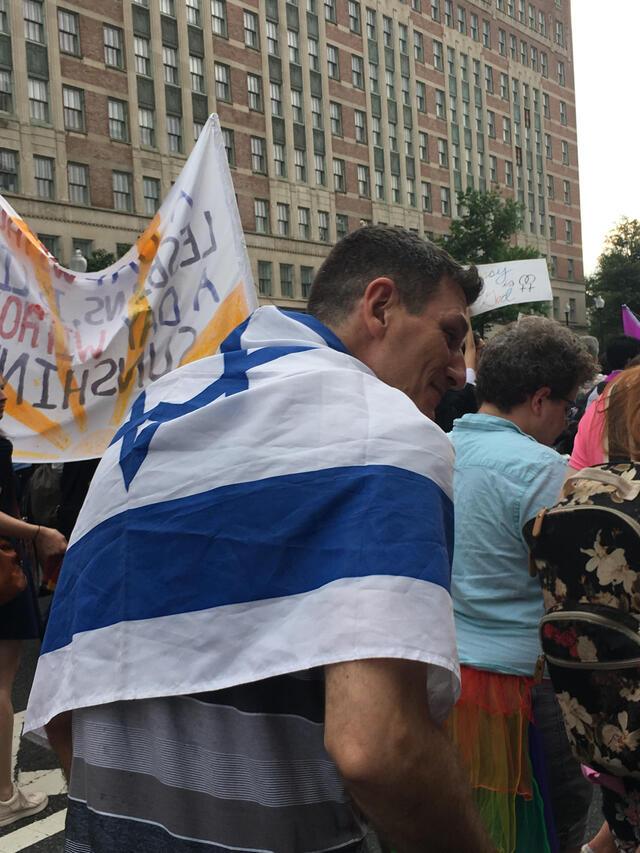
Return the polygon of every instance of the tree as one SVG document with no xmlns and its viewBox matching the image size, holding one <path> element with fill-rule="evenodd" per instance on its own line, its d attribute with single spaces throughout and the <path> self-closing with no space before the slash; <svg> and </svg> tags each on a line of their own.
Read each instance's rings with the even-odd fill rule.
<svg viewBox="0 0 640 853">
<path fill-rule="evenodd" d="M 103 249 L 95 249 L 87 259 L 87 272 L 97 272 L 110 266 L 116 262 L 116 258 L 114 254 Z"/>
<path fill-rule="evenodd" d="M 512 199 L 503 199 L 496 191 L 484 192 L 469 189 L 457 195 L 459 218 L 452 221 L 449 233 L 436 241 L 457 260 L 466 264 L 495 263 L 503 261 L 543 257 L 539 250 L 533 247 L 512 245 L 512 239 L 522 227 L 522 210 L 520 205 Z M 481 331 L 494 324 L 502 324 L 514 321 L 520 313 L 533 313 L 548 314 L 549 304 L 545 302 L 532 302 L 506 307 L 480 315 L 474 322 L 474 327 L 479 327 Z"/>
<path fill-rule="evenodd" d="M 599 296 L 604 299 L 604 307 L 590 311 L 591 332 L 599 338 L 602 343 L 608 338 L 622 333 L 621 306 L 625 303 L 635 314 L 640 314 L 640 220 L 624 218 L 619 221 L 606 238 L 604 249 L 598 260 L 596 271 L 587 281 L 586 295 L 594 299 Z"/>
</svg>

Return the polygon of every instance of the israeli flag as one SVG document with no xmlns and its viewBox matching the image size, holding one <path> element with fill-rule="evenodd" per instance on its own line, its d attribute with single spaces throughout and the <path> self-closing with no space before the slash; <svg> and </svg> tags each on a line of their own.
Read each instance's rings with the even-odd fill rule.
<svg viewBox="0 0 640 853">
<path fill-rule="evenodd" d="M 28 707 L 25 729 L 39 728 L 62 711 L 117 701 L 212 691 L 325 664 L 369 658 L 399 658 L 430 663 L 428 687 L 432 713 L 441 719 L 457 697 L 459 675 L 449 586 L 452 551 L 452 448 L 447 438 L 403 393 L 381 382 L 329 329 L 312 317 L 263 306 L 229 336 L 218 355 L 199 360 L 161 378 L 140 395 L 100 463 L 74 531 L 60 577 Z"/>
</svg>

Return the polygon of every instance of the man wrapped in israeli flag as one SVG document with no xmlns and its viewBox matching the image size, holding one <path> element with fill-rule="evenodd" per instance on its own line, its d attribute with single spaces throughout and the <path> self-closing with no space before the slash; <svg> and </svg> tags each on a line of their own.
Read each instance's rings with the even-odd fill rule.
<svg viewBox="0 0 640 853">
<path fill-rule="evenodd" d="M 449 586 L 452 540 L 452 448 L 447 438 L 430 419 L 444 391 L 465 381 L 461 346 L 467 330 L 466 310 L 482 286 L 475 269 L 465 270 L 440 249 L 404 229 L 374 226 L 355 231 L 336 245 L 317 273 L 306 314 L 289 314 L 262 306 L 226 339 L 219 355 L 187 365 L 159 380 L 137 399 L 98 468 L 68 549 L 31 695 L 27 728 L 45 726 L 70 771 L 66 850 L 70 853 L 238 851 L 364 851 L 370 824 L 399 851 L 490 851 L 451 747 L 438 726 L 456 699 L 459 677 Z"/>
</svg>

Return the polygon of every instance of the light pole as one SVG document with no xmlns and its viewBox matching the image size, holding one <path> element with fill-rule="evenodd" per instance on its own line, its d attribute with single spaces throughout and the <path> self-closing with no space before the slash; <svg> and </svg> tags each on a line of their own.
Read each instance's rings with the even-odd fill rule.
<svg viewBox="0 0 640 853">
<path fill-rule="evenodd" d="M 596 310 L 598 319 L 598 339 L 600 350 L 602 350 L 603 346 L 602 323 L 603 315 L 602 310 L 605 306 L 605 301 L 603 297 L 599 295 L 594 298 L 594 306 Z"/>
<path fill-rule="evenodd" d="M 571 305 L 567 302 L 564 307 L 565 323 L 568 328 L 569 325 L 569 318 L 571 310 Z"/>
</svg>

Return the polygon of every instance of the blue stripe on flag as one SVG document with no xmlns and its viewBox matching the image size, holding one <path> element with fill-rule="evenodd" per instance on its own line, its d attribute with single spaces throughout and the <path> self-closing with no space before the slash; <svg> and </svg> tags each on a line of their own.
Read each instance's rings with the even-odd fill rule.
<svg viewBox="0 0 640 853">
<path fill-rule="evenodd" d="M 287 475 L 221 487 L 199 494 L 127 510 L 97 525 L 68 550 L 42 649 L 43 653 L 68 645 L 74 634 L 126 621 L 151 618 L 308 592 L 340 578 L 355 578 L 375 575 L 404 576 L 429 581 L 449 589 L 452 548 L 453 510 L 451 501 L 432 480 L 403 469 L 383 465 L 343 467 Z"/>
</svg>

